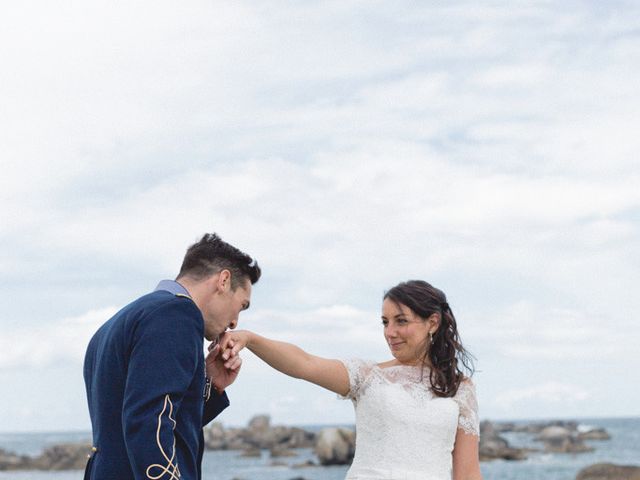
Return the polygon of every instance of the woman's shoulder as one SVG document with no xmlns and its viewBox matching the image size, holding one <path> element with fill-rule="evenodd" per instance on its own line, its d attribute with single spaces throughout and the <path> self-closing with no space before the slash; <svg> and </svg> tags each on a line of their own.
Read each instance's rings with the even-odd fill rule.
<svg viewBox="0 0 640 480">
<path fill-rule="evenodd" d="M 464 376 L 461 381 L 455 394 L 453 398 L 461 402 L 476 402 L 476 387 L 474 382 L 471 377 Z"/>
<path fill-rule="evenodd" d="M 469 376 L 464 376 L 464 374 L 461 380 L 460 385 L 460 386 L 471 387 L 475 387 L 475 385 L 473 379 Z"/>
<path fill-rule="evenodd" d="M 392 359 L 392 360 L 385 361 L 383 362 L 379 362 L 375 363 L 375 367 L 376 366 L 379 368 L 383 369 L 395 366 L 399 365 L 398 364 L 397 360 Z"/>
<path fill-rule="evenodd" d="M 347 359 L 342 359 L 340 360 L 345 366 L 349 371 L 356 370 L 363 370 L 361 369 L 369 370 L 377 365 L 375 361 L 359 358 L 349 358 Z"/>
</svg>

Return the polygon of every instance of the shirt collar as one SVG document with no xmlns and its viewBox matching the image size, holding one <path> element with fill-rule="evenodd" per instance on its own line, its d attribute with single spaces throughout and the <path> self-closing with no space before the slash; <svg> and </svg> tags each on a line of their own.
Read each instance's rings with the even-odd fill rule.
<svg viewBox="0 0 640 480">
<path fill-rule="evenodd" d="M 191 298 L 189 292 L 181 284 L 176 281 L 170 280 L 161 280 L 157 286 L 154 291 L 164 290 L 169 292 L 175 295 L 179 294 L 187 296 Z"/>
</svg>

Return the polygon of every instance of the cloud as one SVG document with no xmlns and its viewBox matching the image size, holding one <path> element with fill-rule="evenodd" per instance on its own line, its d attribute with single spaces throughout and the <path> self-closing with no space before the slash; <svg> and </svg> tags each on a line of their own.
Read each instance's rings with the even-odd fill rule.
<svg viewBox="0 0 640 480">
<path fill-rule="evenodd" d="M 592 360 L 596 351 L 599 361 L 626 359 L 635 356 L 635 349 L 632 339 L 637 328 L 631 324 L 612 329 L 608 327 L 620 320 L 611 316 L 614 312 L 608 311 L 599 314 L 582 310 L 564 309 L 542 305 L 532 301 L 521 301 L 489 316 L 483 316 L 472 323 L 465 332 L 466 338 L 479 345 L 485 344 L 493 346 L 491 351 L 487 350 L 487 355 L 496 355 L 513 360 L 540 361 L 550 360 L 559 361 L 578 360 L 587 361 Z"/>
<path fill-rule="evenodd" d="M 107 307 L 93 310 L 76 317 L 70 317 L 44 325 L 39 325 L 37 329 L 25 328 L 5 329 L 0 340 L 0 369 L 27 369 L 31 367 L 47 368 L 62 363 L 81 364 L 90 338 L 100 325 L 116 313 L 117 307 Z"/>
<path fill-rule="evenodd" d="M 640 305 L 630 286 L 640 282 L 639 175 L 637 170 L 640 51 L 636 5 L 515 5 L 511 3 L 397 4 L 340 1 L 281 5 L 238 2 L 228 5 L 199 1 L 179 7 L 168 1 L 121 6 L 98 0 L 84 6 L 37 1 L 0 6 L 0 42 L 16 47 L 0 52 L 4 73 L 0 88 L 3 173 L 0 177 L 0 281 L 12 300 L 0 305 L 0 317 L 15 324 L 0 342 L 2 369 L 55 362 L 79 362 L 81 347 L 64 352 L 49 343 L 35 349 L 35 334 L 80 346 L 99 321 L 98 305 L 122 305 L 161 277 L 174 275 L 186 246 L 211 229 L 258 258 L 265 271 L 254 295 L 255 328 L 317 349 L 328 355 L 352 352 L 378 358 L 387 354 L 376 324 L 383 290 L 406 278 L 425 278 L 445 288 L 461 314 L 463 337 L 474 345 L 498 345 L 497 353 L 525 366 L 532 359 L 585 359 L 595 344 L 604 357 L 638 357 L 629 340 L 639 333 L 632 320 Z M 82 309 L 98 313 L 82 326 L 64 323 Z"/>
<path fill-rule="evenodd" d="M 241 319 L 240 328 L 245 328 L 274 339 L 293 343 L 309 351 L 309 353 L 332 358 L 385 358 L 389 356 L 388 348 L 384 339 L 379 312 L 368 312 L 352 306 L 339 304 L 315 309 L 293 311 L 261 309 Z"/>
<path fill-rule="evenodd" d="M 506 411 L 528 403 L 535 403 L 538 408 L 544 408 L 545 405 L 552 409 L 556 405 L 578 404 L 587 401 L 591 396 L 590 392 L 580 386 L 572 384 L 555 382 L 549 382 L 524 388 L 509 389 L 499 394 L 494 402 Z"/>
</svg>

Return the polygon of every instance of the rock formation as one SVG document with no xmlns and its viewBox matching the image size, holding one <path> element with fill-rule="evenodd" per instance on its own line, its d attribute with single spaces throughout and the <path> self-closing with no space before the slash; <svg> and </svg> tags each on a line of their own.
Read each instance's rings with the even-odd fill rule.
<svg viewBox="0 0 640 480">
<path fill-rule="evenodd" d="M 595 428 L 585 431 L 580 431 L 578 434 L 578 438 L 585 440 L 608 440 L 611 438 L 604 428 Z"/>
<path fill-rule="evenodd" d="M 603 463 L 601 464 L 596 464 L 582 469 L 577 475 L 576 480 L 640 480 L 640 466 L 623 466 Z"/>
<path fill-rule="evenodd" d="M 17 455 L 0 449 L 0 470 L 80 470 L 84 469 L 87 461 L 87 456 L 90 451 L 90 445 L 84 444 L 63 444 L 50 447 L 44 450 L 40 455 L 33 457 L 22 455 Z"/>
<path fill-rule="evenodd" d="M 221 423 L 214 422 L 204 429 L 205 448 L 213 450 L 249 450 L 253 449 L 286 450 L 297 448 L 312 448 L 315 443 L 315 434 L 296 427 L 271 426 L 269 416 L 259 415 L 252 418 L 246 428 L 235 428 L 225 429 Z"/>
<path fill-rule="evenodd" d="M 548 426 L 541 431 L 535 439 L 544 443 L 546 452 L 557 453 L 580 453 L 594 451 L 593 447 L 586 445 L 578 435 L 576 430 L 571 430 L 568 428 L 560 426 Z"/>
<path fill-rule="evenodd" d="M 491 422 L 483 421 L 481 425 L 480 446 L 479 444 L 480 460 L 482 461 L 498 459 L 513 460 L 523 460 L 527 458 L 527 454 L 525 449 L 515 448 L 510 447 L 507 441 L 499 435 L 497 430 Z"/>
<path fill-rule="evenodd" d="M 315 448 L 315 452 L 321 465 L 339 465 L 351 463 L 355 452 L 355 432 L 351 430 L 342 428 L 326 428 L 321 430 L 318 436 Z"/>
</svg>

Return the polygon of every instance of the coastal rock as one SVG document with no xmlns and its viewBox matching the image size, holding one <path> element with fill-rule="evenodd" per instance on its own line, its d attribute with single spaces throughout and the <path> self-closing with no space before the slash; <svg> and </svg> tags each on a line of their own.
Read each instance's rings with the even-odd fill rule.
<svg viewBox="0 0 640 480">
<path fill-rule="evenodd" d="M 623 466 L 604 463 L 592 465 L 581 470 L 577 475 L 576 480 L 640 480 L 640 466 Z"/>
<path fill-rule="evenodd" d="M 220 423 L 214 422 L 204 429 L 205 447 L 211 450 L 245 450 L 253 448 L 262 449 L 276 449 L 285 450 L 299 448 L 312 448 L 315 443 L 315 434 L 296 427 L 276 426 L 271 426 L 270 417 L 266 415 L 258 415 L 251 419 L 246 428 L 239 428 L 225 429 Z"/>
<path fill-rule="evenodd" d="M 306 461 L 299 463 L 298 463 L 291 465 L 291 468 L 296 469 L 312 467 L 317 466 L 317 465 L 314 461 L 310 460 L 306 460 Z"/>
<path fill-rule="evenodd" d="M 342 428 L 325 428 L 320 431 L 315 447 L 315 452 L 321 465 L 341 465 L 351 463 L 355 452 L 355 432 L 351 430 Z"/>
<path fill-rule="evenodd" d="M 578 427 L 578 423 L 574 421 L 554 420 L 556 421 L 542 422 L 536 422 L 525 424 L 516 424 L 512 422 L 500 423 L 495 425 L 496 430 L 501 433 L 506 432 L 512 432 L 534 434 L 538 434 L 548 427 L 558 427 L 566 429 L 570 431 L 576 431 Z"/>
<path fill-rule="evenodd" d="M 603 428 L 594 428 L 589 430 L 583 431 L 578 432 L 578 437 L 582 440 L 608 440 L 611 438 L 607 431 Z"/>
<path fill-rule="evenodd" d="M 85 468 L 87 461 L 87 457 L 90 452 L 91 446 L 87 444 L 82 443 L 80 444 L 65 444 L 55 445 L 46 449 L 39 455 L 35 457 L 14 454 L 6 451 L 0 450 L 0 470 L 81 470 Z"/>
<path fill-rule="evenodd" d="M 583 443 L 579 438 L 571 436 L 571 437 L 551 439 L 544 442 L 545 448 L 545 452 L 554 453 L 582 453 L 594 451 L 594 448 Z"/>
<path fill-rule="evenodd" d="M 270 456 L 274 458 L 277 457 L 291 457 L 298 456 L 296 452 L 292 450 L 280 447 L 275 447 L 270 450 Z"/>
<path fill-rule="evenodd" d="M 504 438 L 500 436 L 492 423 L 484 420 L 481 424 L 480 444 L 479 446 L 480 460 L 483 461 L 498 459 L 513 460 L 523 460 L 527 458 L 526 450 L 517 448 L 512 448 Z"/>
<path fill-rule="evenodd" d="M 264 432 L 270 428 L 270 417 L 267 415 L 256 415 L 250 419 L 248 425 L 248 429 L 254 432 Z"/>
<path fill-rule="evenodd" d="M 32 459 L 30 465 L 30 469 L 47 470 L 82 470 L 86 467 L 88 453 L 90 452 L 91 446 L 87 444 L 59 444 L 45 449 L 42 454 Z"/>
<path fill-rule="evenodd" d="M 593 451 L 593 447 L 586 445 L 578 435 L 576 431 L 563 426 L 554 426 L 545 427 L 535 439 L 544 443 L 546 452 L 555 453 L 581 453 Z"/>
<path fill-rule="evenodd" d="M 243 451 L 240 456 L 242 457 L 253 458 L 257 458 L 261 457 L 261 450 L 258 448 L 248 448 L 244 450 Z"/>
<path fill-rule="evenodd" d="M 18 455 L 12 452 L 10 452 L 0 449 L 0 471 L 21 469 L 31 461 L 29 457 L 22 455 Z"/>
<path fill-rule="evenodd" d="M 203 431 L 205 444 L 208 449 L 217 450 L 223 450 L 228 448 L 228 441 L 225 430 L 222 424 L 218 422 L 213 422 Z"/>
</svg>

